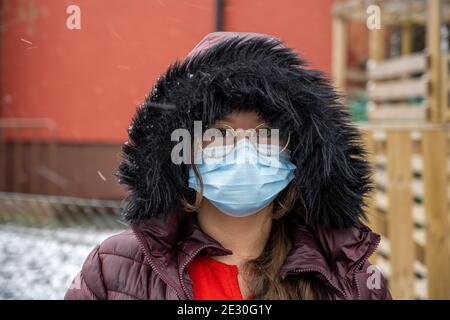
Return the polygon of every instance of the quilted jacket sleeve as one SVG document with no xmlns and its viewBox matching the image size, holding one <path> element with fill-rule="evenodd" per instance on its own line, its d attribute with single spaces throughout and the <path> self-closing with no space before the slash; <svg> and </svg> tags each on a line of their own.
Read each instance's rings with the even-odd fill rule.
<svg viewBox="0 0 450 320">
<path fill-rule="evenodd" d="M 66 300 L 93 300 L 106 299 L 107 296 L 102 273 L 102 263 L 99 254 L 99 245 L 93 249 L 86 259 L 82 267 L 82 269 L 75 277 L 67 291 L 64 298 Z"/>
</svg>

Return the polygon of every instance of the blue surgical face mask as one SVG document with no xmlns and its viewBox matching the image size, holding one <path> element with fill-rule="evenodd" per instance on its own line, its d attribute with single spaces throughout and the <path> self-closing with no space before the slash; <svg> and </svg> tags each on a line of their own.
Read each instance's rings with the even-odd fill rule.
<svg viewBox="0 0 450 320">
<path fill-rule="evenodd" d="M 246 139 L 240 139 L 231 152 L 225 150 L 228 146 L 212 147 L 216 150 L 208 150 L 207 154 L 227 154 L 219 158 L 203 157 L 203 163 L 197 165 L 203 184 L 203 196 L 222 212 L 230 216 L 241 217 L 252 215 L 270 204 L 274 199 L 289 183 L 294 177 L 294 171 L 296 167 L 290 160 L 286 150 L 279 154 L 270 156 L 258 152 L 254 145 Z M 201 191 L 192 167 L 189 173 L 189 186 L 199 192 Z M 267 144 L 267 146 L 257 146 L 266 149 L 274 147 Z"/>
</svg>

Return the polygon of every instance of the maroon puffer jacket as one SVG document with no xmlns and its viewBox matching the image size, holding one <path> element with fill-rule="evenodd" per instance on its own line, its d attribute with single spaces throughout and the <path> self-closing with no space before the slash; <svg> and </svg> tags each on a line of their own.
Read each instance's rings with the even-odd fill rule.
<svg viewBox="0 0 450 320">
<path fill-rule="evenodd" d="M 111 237 L 95 248 L 86 259 L 81 271 L 75 278 L 64 299 L 193 299 L 192 283 L 186 269 L 197 255 L 226 255 L 232 253 L 200 229 L 195 214 L 170 214 L 165 220 L 154 218 L 133 226 L 132 229 Z M 371 269 L 367 270 L 370 265 L 367 259 L 374 251 L 379 243 L 380 237 L 364 225 L 343 230 L 318 230 L 313 232 L 300 224 L 292 223 L 293 247 L 280 271 L 281 277 L 292 276 L 302 273 L 309 273 L 318 278 L 316 290 L 318 299 L 391 299 L 386 280 L 380 275 L 380 281 L 372 281 Z"/>
</svg>

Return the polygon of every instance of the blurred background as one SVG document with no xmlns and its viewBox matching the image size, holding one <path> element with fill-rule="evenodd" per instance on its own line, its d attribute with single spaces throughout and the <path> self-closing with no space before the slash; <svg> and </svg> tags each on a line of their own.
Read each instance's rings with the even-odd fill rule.
<svg viewBox="0 0 450 320">
<path fill-rule="evenodd" d="M 75 0 L 0 0 L 0 299 L 61 299 L 88 254 L 97 243 L 127 227 L 118 220 L 125 192 L 117 183 L 113 175 L 120 160 L 120 146 L 127 138 L 127 130 L 132 116 L 159 75 L 176 59 L 182 59 L 207 33 L 215 31 L 242 31 L 267 33 L 281 38 L 310 62 L 310 67 L 324 70 L 343 94 L 343 100 L 363 134 L 375 172 L 376 189 L 367 206 L 370 227 L 382 235 L 381 245 L 371 260 L 381 268 L 388 280 L 394 299 L 450 299 L 449 122 L 449 55 L 450 1 L 445 0 L 245 0 Z"/>
</svg>

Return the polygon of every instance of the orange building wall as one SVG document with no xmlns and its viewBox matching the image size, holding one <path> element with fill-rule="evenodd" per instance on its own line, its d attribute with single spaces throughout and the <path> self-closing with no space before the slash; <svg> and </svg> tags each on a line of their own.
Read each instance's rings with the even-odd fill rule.
<svg viewBox="0 0 450 320">
<path fill-rule="evenodd" d="M 266 0 L 226 0 L 227 6 L 225 13 L 225 29 L 232 31 L 244 31 L 268 33 L 279 37 L 285 41 L 288 46 L 294 49 L 310 62 L 311 66 L 322 70 L 329 73 L 331 69 L 331 50 L 332 40 L 331 36 L 332 26 L 331 11 L 334 0 L 284 0 L 280 1 Z"/>
<path fill-rule="evenodd" d="M 142 101 L 157 77 L 175 58 L 183 58 L 205 34 L 214 30 L 214 0 L 191 0 L 187 1 L 167 0 L 70 0 L 33 0 L 27 1 L 5 0 L 2 21 L 1 56 L 1 117 L 52 118 L 58 125 L 58 136 L 61 141 L 102 142 L 121 142 L 126 139 L 126 129 L 137 105 Z M 250 31 L 268 33 L 279 37 L 309 60 L 313 66 L 329 73 L 331 62 L 331 7 L 333 0 L 282 0 L 278 1 L 260 0 L 227 0 L 225 14 L 225 29 L 235 31 Z M 72 3 L 81 7 L 81 30 L 67 30 L 66 25 L 66 7 Z"/>
</svg>

